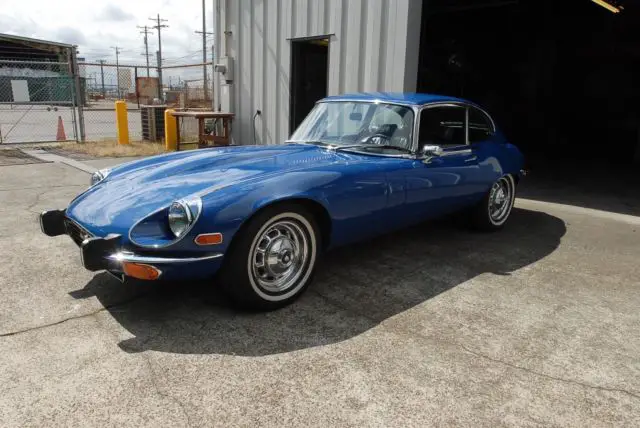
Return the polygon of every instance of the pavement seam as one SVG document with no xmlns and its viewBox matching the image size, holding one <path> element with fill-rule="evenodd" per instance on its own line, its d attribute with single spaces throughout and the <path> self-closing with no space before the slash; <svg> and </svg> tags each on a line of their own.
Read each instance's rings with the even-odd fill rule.
<svg viewBox="0 0 640 428">
<path fill-rule="evenodd" d="M 106 306 L 89 313 L 67 318 L 50 323 L 27 328 L 25 329 L 9 332 L 4 333 L 0 333 L 0 337 L 9 337 L 22 334 L 40 330 L 59 325 L 65 323 L 69 321 L 81 319 L 91 317 L 108 310 L 122 306 L 124 306 L 144 296 L 144 294 L 133 297 L 134 298 L 121 302 Z"/>
<path fill-rule="evenodd" d="M 42 189 L 42 186 L 36 186 L 38 187 L 34 187 L 12 188 L 0 188 L 0 192 L 19 191 L 25 190 Z M 86 185 L 80 184 L 70 184 L 68 185 L 59 185 L 47 186 L 47 189 L 56 188 L 77 187 L 87 187 Z"/>
<path fill-rule="evenodd" d="M 35 197 L 35 201 L 27 207 L 25 209 L 26 211 L 33 212 L 35 212 L 31 210 L 39 203 L 40 203 L 40 199 L 43 195 L 49 191 L 49 189 L 45 189 L 37 193 Z"/>
<path fill-rule="evenodd" d="M 640 395 L 636 393 L 623 389 L 617 388 L 612 388 L 596 385 L 585 383 L 575 380 L 557 377 L 521 366 L 505 361 L 491 357 L 487 355 L 472 350 L 461 344 L 457 344 L 450 342 L 446 342 L 458 346 L 466 352 L 478 357 L 522 371 L 532 374 L 536 376 L 543 377 L 552 380 L 588 388 L 602 391 L 622 393 L 634 398 L 640 399 Z"/>
<path fill-rule="evenodd" d="M 185 418 L 188 427 L 193 426 L 190 419 L 188 412 L 187 412 L 184 404 L 177 398 L 169 394 L 162 392 L 157 382 L 157 378 L 149 355 L 145 353 L 142 354 L 143 359 L 146 363 L 150 374 L 150 378 L 153 388 L 157 395 L 163 398 L 168 399 L 172 401 L 180 407 Z"/>
<path fill-rule="evenodd" d="M 576 380 L 557 377 L 508 362 L 488 356 L 472 350 L 461 344 L 442 339 L 438 340 L 451 346 L 457 347 L 473 355 L 513 369 L 526 372 L 535 376 L 542 377 L 551 380 L 579 386 L 585 388 L 603 391 L 621 393 L 640 400 L 640 396 L 638 393 L 618 388 L 612 388 L 585 383 Z M 330 304 L 337 308 L 367 319 L 375 323 L 382 328 L 390 332 L 398 334 L 399 333 L 424 339 L 430 339 L 430 338 L 409 329 L 399 328 L 391 328 L 387 326 L 382 322 L 372 318 L 354 309 L 341 304 L 317 291 L 313 290 L 315 294 L 322 298 Z"/>
</svg>

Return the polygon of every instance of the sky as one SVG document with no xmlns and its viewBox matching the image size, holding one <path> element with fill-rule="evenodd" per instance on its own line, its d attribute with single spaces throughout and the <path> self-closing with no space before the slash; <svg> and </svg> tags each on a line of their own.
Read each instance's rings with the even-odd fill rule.
<svg viewBox="0 0 640 428">
<path fill-rule="evenodd" d="M 89 61 L 96 61 L 102 59 L 115 63 L 115 50 L 110 47 L 117 46 L 121 49 L 120 63 L 145 64 L 143 36 L 137 26 L 156 25 L 147 18 L 154 17 L 159 13 L 169 27 L 162 30 L 163 62 L 168 65 L 190 63 L 198 63 L 202 61 L 202 35 L 193 32 L 202 29 L 202 0 L 0 0 L 0 32 L 78 45 L 79 56 Z M 212 31 L 213 19 L 213 0 L 205 0 L 208 31 Z M 154 54 L 151 61 L 155 65 L 155 53 L 158 47 L 157 32 L 153 29 L 153 35 L 149 36 L 149 51 Z M 208 36 L 208 55 L 209 61 L 213 36 Z"/>
</svg>

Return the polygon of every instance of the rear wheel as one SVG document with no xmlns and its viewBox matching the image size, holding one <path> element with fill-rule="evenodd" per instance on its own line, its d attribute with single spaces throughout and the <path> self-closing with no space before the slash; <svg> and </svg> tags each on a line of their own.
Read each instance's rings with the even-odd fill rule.
<svg viewBox="0 0 640 428">
<path fill-rule="evenodd" d="M 224 264 L 220 273 L 220 278 L 223 288 L 238 306 L 248 309 L 261 310 L 275 309 L 289 304 L 302 294 L 311 281 L 321 248 L 321 235 L 313 215 L 299 205 L 291 203 L 285 203 L 264 209 L 252 218 L 239 232 L 226 255 Z"/>
<path fill-rule="evenodd" d="M 490 231 L 501 229 L 507 221 L 511 213 L 515 199 L 515 183 L 512 175 L 505 175 L 496 181 L 491 188 L 483 198 L 473 209 L 471 213 L 471 221 L 473 226 L 479 230 Z"/>
</svg>

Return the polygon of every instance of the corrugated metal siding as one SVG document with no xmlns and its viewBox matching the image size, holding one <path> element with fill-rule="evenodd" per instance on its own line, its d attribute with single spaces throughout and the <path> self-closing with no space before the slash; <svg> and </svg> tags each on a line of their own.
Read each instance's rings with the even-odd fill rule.
<svg viewBox="0 0 640 428">
<path fill-rule="evenodd" d="M 234 143 L 239 144 L 254 144 L 253 116 L 258 109 L 263 113 L 255 121 L 256 144 L 277 144 L 286 139 L 289 133 L 290 71 L 291 63 L 290 39 L 330 35 L 328 86 L 329 95 L 358 91 L 414 91 L 416 83 L 421 0 L 219 0 L 227 30 L 232 32 L 227 38 L 227 53 L 235 59 L 235 78 L 233 88 L 233 110 L 236 114 L 233 130 Z"/>
</svg>

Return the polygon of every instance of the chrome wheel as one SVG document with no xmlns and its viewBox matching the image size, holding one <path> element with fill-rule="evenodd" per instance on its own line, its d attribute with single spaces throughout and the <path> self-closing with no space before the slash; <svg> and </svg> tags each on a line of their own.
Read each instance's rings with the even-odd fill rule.
<svg viewBox="0 0 640 428">
<path fill-rule="evenodd" d="M 500 225 L 506 221 L 511 211 L 514 197 L 512 189 L 513 189 L 512 183 L 508 177 L 503 177 L 494 183 L 489 193 L 488 210 L 490 220 L 495 225 Z"/>
<path fill-rule="evenodd" d="M 278 300 L 286 298 L 293 294 L 303 286 L 311 271 L 311 263 L 315 258 L 316 245 L 313 229 L 307 220 L 301 215 L 294 213 L 283 213 L 274 217 L 263 226 L 256 235 L 249 250 L 248 268 L 251 282 L 256 292 L 268 300 Z"/>
</svg>

